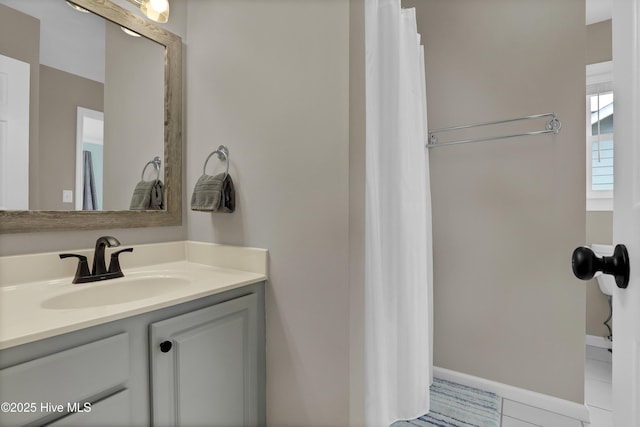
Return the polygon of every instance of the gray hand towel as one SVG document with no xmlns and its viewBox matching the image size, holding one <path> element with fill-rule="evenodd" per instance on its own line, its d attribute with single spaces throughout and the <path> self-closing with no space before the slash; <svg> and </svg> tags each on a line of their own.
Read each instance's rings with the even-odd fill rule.
<svg viewBox="0 0 640 427">
<path fill-rule="evenodd" d="M 164 210 L 164 189 L 163 184 L 161 180 L 157 180 L 152 188 L 151 192 L 150 209 L 157 210 Z"/>
<path fill-rule="evenodd" d="M 134 190 L 130 205 L 130 210 L 162 210 L 164 207 L 163 186 L 162 181 L 158 180 L 153 181 L 142 181 L 138 182 Z"/>
<path fill-rule="evenodd" d="M 225 173 L 221 173 L 214 176 L 203 174 L 197 181 L 192 194 L 191 203 L 191 209 L 197 211 L 222 212 L 233 212 L 235 209 L 235 193 L 233 183 L 229 174 L 225 177 Z"/>
<path fill-rule="evenodd" d="M 223 182 L 222 188 L 222 192 L 221 196 L 220 205 L 217 212 L 222 212 L 229 213 L 234 212 L 235 208 L 235 190 L 233 182 L 230 175 L 227 174 L 227 176 Z"/>
</svg>

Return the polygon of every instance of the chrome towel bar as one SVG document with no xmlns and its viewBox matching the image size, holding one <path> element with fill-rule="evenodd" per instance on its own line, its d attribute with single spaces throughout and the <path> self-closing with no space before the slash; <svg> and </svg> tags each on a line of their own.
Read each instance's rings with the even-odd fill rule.
<svg viewBox="0 0 640 427">
<path fill-rule="evenodd" d="M 428 130 L 429 140 L 426 146 L 427 148 L 450 145 L 501 139 L 511 138 L 515 137 L 545 134 L 549 133 L 558 134 L 562 126 L 561 121 L 557 118 L 557 113 L 553 112 L 527 116 L 523 117 L 489 122 L 457 126 L 432 130 Z M 533 119 L 543 118 L 546 117 L 552 117 L 545 125 L 545 130 L 504 135 L 476 138 L 443 142 L 439 142 L 436 134 L 445 132 L 478 127 L 502 124 L 518 121 Z"/>
</svg>

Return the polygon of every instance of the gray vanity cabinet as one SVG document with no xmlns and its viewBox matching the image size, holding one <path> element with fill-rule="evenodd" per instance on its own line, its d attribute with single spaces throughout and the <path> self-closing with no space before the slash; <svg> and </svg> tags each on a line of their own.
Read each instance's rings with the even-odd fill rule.
<svg viewBox="0 0 640 427">
<path fill-rule="evenodd" d="M 261 426 L 265 424 L 265 366 L 264 283 L 257 283 L 173 306 L 25 344 L 0 351 L 0 402 L 13 402 L 15 411 L 0 411 L 0 426 L 53 426 L 57 427 L 90 426 Z"/>
<path fill-rule="evenodd" d="M 130 394 L 129 390 L 123 390 L 115 394 L 92 404 L 90 412 L 86 411 L 74 413 L 50 424 L 46 424 L 47 427 L 130 427 L 134 424 L 131 419 Z"/>
<path fill-rule="evenodd" d="M 150 341 L 153 426 L 259 426 L 259 394 L 258 321 L 258 303 L 256 294 L 251 294 L 192 312 L 150 324 Z"/>
<path fill-rule="evenodd" d="M 60 422 L 52 425 L 61 426 L 83 425 L 84 427 L 109 425 L 126 426 L 131 423 L 128 399 L 117 398 L 118 393 L 126 393 L 126 383 L 129 376 L 129 333 L 121 333 L 114 336 L 98 340 L 31 360 L 0 370 L 0 400 L 3 406 L 0 416 L 0 426 L 42 425 L 60 417 Z M 115 416 L 100 408 L 106 408 L 115 411 Z M 65 415 L 76 412 L 69 416 Z"/>
</svg>

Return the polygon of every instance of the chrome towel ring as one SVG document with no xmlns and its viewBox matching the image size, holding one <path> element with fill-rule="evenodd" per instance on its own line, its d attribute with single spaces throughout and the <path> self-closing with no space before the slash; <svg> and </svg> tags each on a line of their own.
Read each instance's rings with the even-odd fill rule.
<svg viewBox="0 0 640 427">
<path fill-rule="evenodd" d="M 226 162 L 226 168 L 224 177 L 223 181 L 228 176 L 229 168 L 229 152 L 228 148 L 224 145 L 220 145 L 216 150 L 209 154 L 205 161 L 203 168 L 203 175 L 206 175 L 206 170 L 207 164 L 210 158 L 215 154 L 217 154 L 219 160 Z"/>
<path fill-rule="evenodd" d="M 161 161 L 159 156 L 155 156 L 154 159 L 148 162 L 143 169 L 141 176 L 141 180 L 144 181 L 144 177 L 146 170 L 148 166 L 152 165 L 156 171 L 156 181 L 160 181 L 160 173 Z"/>
</svg>

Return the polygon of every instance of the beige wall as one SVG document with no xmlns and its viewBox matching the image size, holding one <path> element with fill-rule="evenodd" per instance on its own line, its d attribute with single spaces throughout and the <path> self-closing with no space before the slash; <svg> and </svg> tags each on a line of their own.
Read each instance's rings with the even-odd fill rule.
<svg viewBox="0 0 640 427">
<path fill-rule="evenodd" d="M 349 68 L 350 75 L 349 86 L 349 249 L 349 276 L 350 352 L 349 363 L 350 385 L 350 426 L 363 426 L 365 418 L 364 405 L 364 296 L 365 268 L 364 256 L 365 248 L 365 189 L 366 125 L 365 68 L 365 0 L 350 0 L 350 17 L 349 40 L 350 53 Z"/>
<path fill-rule="evenodd" d="M 576 0 L 558 2 L 554 0 L 519 2 L 504 0 L 442 2 L 437 0 L 406 0 L 404 6 L 417 5 L 418 25 L 426 49 L 426 80 L 430 129 L 556 111 L 563 123 L 561 135 L 529 137 L 430 149 L 434 240 L 434 365 L 578 402 L 583 402 L 583 376 L 585 295 L 584 284 L 573 277 L 570 264 L 572 250 L 585 241 L 585 150 L 584 137 L 585 46 L 584 1 Z M 531 122 L 518 125 L 517 129 L 531 130 Z"/>
<path fill-rule="evenodd" d="M 267 422 L 273 426 L 346 426 L 349 422 L 349 124 L 349 0 L 269 0 L 210 0 L 189 2 L 187 65 L 187 183 L 184 197 L 188 201 L 206 156 L 220 144 L 228 145 L 237 200 L 236 211 L 231 214 L 188 212 L 189 238 L 194 240 L 263 247 L 269 249 L 270 269 L 267 291 Z M 209 173 L 224 166 L 213 157 Z"/>
<path fill-rule="evenodd" d="M 601 21 L 587 26 L 587 51 L 586 63 L 589 64 L 603 62 L 612 60 L 612 20 Z"/>
<path fill-rule="evenodd" d="M 134 38 L 124 33 L 117 24 L 108 23 L 105 27 L 106 45 L 105 90 L 104 110 L 105 114 L 104 143 L 104 188 L 103 209 L 108 210 L 128 210 L 135 185 L 140 181 L 142 171 L 146 164 L 156 156 L 162 159 L 161 177 L 164 173 L 164 47 L 146 38 Z M 145 176 L 148 181 L 153 177 L 153 168 L 149 167 Z"/>
<path fill-rule="evenodd" d="M 35 206 L 31 206 L 32 209 L 47 210 L 74 210 L 74 204 L 62 203 L 62 190 L 73 190 L 75 197 L 76 165 L 76 135 L 77 107 L 80 106 L 102 112 L 104 99 L 104 84 L 46 66 L 40 65 L 40 117 L 39 170 L 38 191 L 39 197 Z"/>
</svg>

